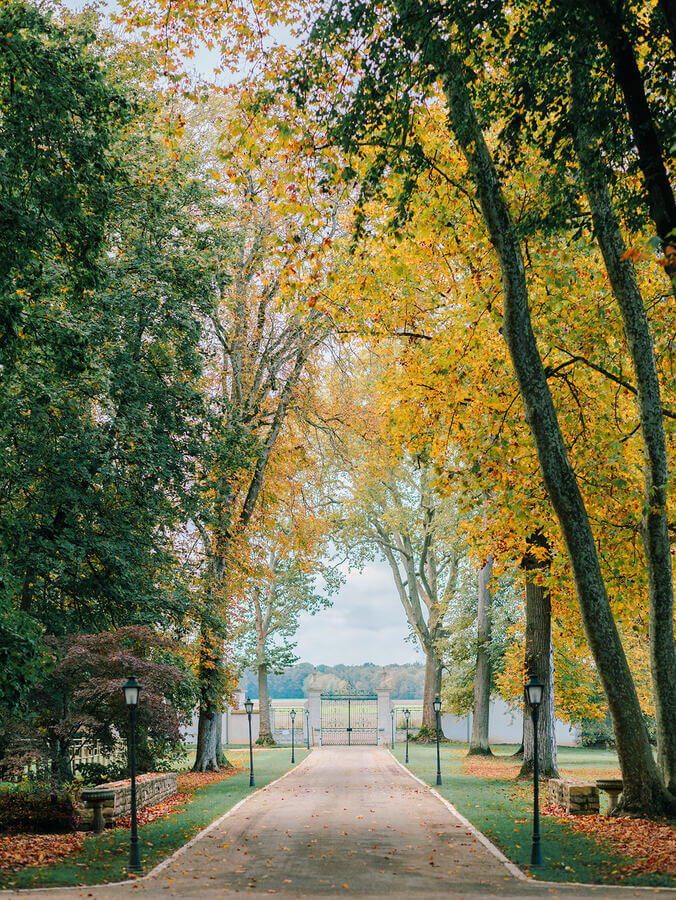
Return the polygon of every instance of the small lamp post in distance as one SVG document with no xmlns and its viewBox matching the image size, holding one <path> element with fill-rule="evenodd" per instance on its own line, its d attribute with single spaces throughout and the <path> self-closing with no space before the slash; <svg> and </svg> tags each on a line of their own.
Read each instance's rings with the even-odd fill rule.
<svg viewBox="0 0 676 900">
<path fill-rule="evenodd" d="M 407 707 L 404 712 L 405 719 L 406 725 L 406 750 L 405 761 L 407 765 L 409 762 L 409 729 L 410 715 L 410 711 Z"/>
<path fill-rule="evenodd" d="M 393 750 L 395 745 L 395 711 L 393 707 L 391 710 L 391 743 Z"/>
<path fill-rule="evenodd" d="M 306 737 L 306 748 L 308 752 L 310 749 L 310 742 L 309 719 L 309 710 L 306 706 L 305 711 Z"/>
<path fill-rule="evenodd" d="M 292 750 L 291 763 L 294 764 L 295 762 L 295 723 L 296 713 L 295 709 L 290 710 L 291 728 Z"/>
<path fill-rule="evenodd" d="M 254 704 L 252 700 L 247 697 L 244 704 L 248 719 L 249 744 L 250 754 L 250 773 L 249 786 L 255 786 L 252 741 L 252 720 L 251 718 Z"/>
<path fill-rule="evenodd" d="M 436 785 L 442 785 L 440 762 L 440 720 L 441 700 L 437 695 L 433 702 L 433 707 L 435 712 L 436 722 L 436 746 L 437 762 Z"/>
<path fill-rule="evenodd" d="M 141 686 L 134 676 L 130 676 L 123 686 L 125 701 L 129 711 L 129 735 L 128 748 L 131 792 L 131 823 L 129 869 L 131 873 L 142 873 L 143 869 L 140 857 L 137 816 L 136 795 L 136 772 L 135 747 L 136 714 Z"/>
<path fill-rule="evenodd" d="M 532 674 L 529 681 L 525 687 L 525 693 L 531 710 L 533 729 L 533 739 L 534 743 L 533 752 L 533 829 L 531 859 L 531 866 L 541 866 L 543 862 L 540 838 L 539 809 L 539 761 L 538 738 L 539 707 L 542 701 L 544 684 Z"/>
</svg>

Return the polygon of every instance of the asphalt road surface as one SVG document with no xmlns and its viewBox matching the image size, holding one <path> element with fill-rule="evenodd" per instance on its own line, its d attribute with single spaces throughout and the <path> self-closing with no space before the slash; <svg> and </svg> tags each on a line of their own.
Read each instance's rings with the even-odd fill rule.
<svg viewBox="0 0 676 900">
<path fill-rule="evenodd" d="M 676 899 L 675 890 L 552 885 L 521 879 L 481 842 L 438 798 L 409 775 L 383 747 L 327 747 L 314 750 L 302 763 L 276 783 L 264 788 L 143 879 L 131 884 L 0 893 L 0 897 L 96 898 L 100 900 L 121 900 L 125 898 L 193 898 L 203 900 L 237 894 L 259 898 L 272 896 L 314 898 L 357 897 L 417 900 L 451 900 L 501 897 L 514 898 L 628 898 L 635 897 Z"/>
</svg>

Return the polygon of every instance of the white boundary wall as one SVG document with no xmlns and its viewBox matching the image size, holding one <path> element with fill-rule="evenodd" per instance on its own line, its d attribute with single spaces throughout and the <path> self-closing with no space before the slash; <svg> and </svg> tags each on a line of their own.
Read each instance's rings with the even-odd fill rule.
<svg viewBox="0 0 676 900">
<path fill-rule="evenodd" d="M 511 710 L 501 698 L 490 703 L 489 738 L 491 744 L 520 744 L 522 737 L 522 716 L 520 711 Z M 312 691 L 310 699 L 277 700 L 273 705 L 295 708 L 297 712 L 296 727 L 296 741 L 298 745 L 306 742 L 306 722 L 305 709 L 309 708 L 310 732 L 310 745 L 319 743 L 320 717 L 320 699 Z M 227 709 L 223 716 L 223 744 L 248 744 L 248 725 L 247 716 L 243 708 Z M 442 726 L 445 736 L 453 741 L 467 742 L 471 733 L 472 715 L 457 717 L 445 712 L 442 716 Z M 382 742 L 389 745 L 391 739 L 390 700 L 386 692 L 379 692 L 379 730 Z M 556 720 L 557 744 L 564 746 L 575 746 L 577 738 L 577 731 L 566 723 Z M 183 734 L 187 743 L 196 743 L 197 715 Z M 255 708 L 252 714 L 252 737 L 255 742 L 259 732 L 258 704 L 255 700 Z M 292 743 L 289 729 L 274 734 L 279 744 Z M 403 739 L 403 732 L 397 730 L 395 740 Z M 407 701 L 396 700 L 397 707 Z"/>
</svg>

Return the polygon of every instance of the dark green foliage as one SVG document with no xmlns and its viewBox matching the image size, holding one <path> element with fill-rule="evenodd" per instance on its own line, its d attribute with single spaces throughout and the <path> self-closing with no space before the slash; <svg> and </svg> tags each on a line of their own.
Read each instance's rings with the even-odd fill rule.
<svg viewBox="0 0 676 900">
<path fill-rule="evenodd" d="M 129 770 L 126 759 L 121 759 L 112 761 L 106 764 L 93 762 L 83 763 L 77 766 L 75 774 L 78 781 L 82 783 L 82 786 L 97 786 L 101 784 L 123 780 L 129 777 Z"/>
<path fill-rule="evenodd" d="M 0 790 L 0 832 L 63 833 L 74 831 L 79 823 L 79 813 L 77 803 L 77 791 L 70 788 L 56 791 L 51 785 L 29 784 L 6 790 Z"/>
<path fill-rule="evenodd" d="M 8 3 L 0 13 L 0 301 L 2 305 L 0 380 L 0 656 L 5 677 L 0 692 L 0 718 L 35 709 L 35 682 L 44 693 L 50 675 L 42 637 L 111 630 L 132 623 L 162 628 L 166 634 L 185 627 L 190 602 L 186 570 L 178 563 L 174 537 L 190 516 L 196 461 L 206 430 L 203 401 L 197 386 L 201 373 L 202 303 L 210 302 L 210 260 L 223 241 L 202 224 L 214 211 L 193 172 L 192 160 L 158 142 L 152 119 L 157 110 L 128 101 L 95 51 L 94 36 L 77 25 L 62 26 L 30 5 Z"/>
<path fill-rule="evenodd" d="M 39 339 L 64 371 L 82 366 L 86 353 L 86 344 L 66 313 L 49 315 L 35 303 L 45 291 L 67 291 L 72 301 L 83 309 L 87 302 L 86 291 L 96 284 L 97 266 L 110 199 L 115 161 L 110 146 L 126 106 L 126 100 L 110 85 L 95 53 L 90 50 L 93 34 L 59 26 L 35 4 L 20 2 L 4 3 L 0 12 L 0 196 L 0 363 L 11 366 L 19 339 Z"/>
</svg>

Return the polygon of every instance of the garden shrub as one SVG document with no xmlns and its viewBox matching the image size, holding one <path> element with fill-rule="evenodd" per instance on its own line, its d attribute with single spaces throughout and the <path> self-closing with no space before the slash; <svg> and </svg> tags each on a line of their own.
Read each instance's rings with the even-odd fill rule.
<svg viewBox="0 0 676 900">
<path fill-rule="evenodd" d="M 90 762 L 78 764 L 76 772 L 78 779 L 86 786 L 94 786 L 105 783 L 123 780 L 129 777 L 129 770 L 126 760 L 115 760 L 107 763 L 102 763 Z"/>
<path fill-rule="evenodd" d="M 15 786 L 8 790 L 0 790 L 0 832 L 64 833 L 76 830 L 79 823 L 78 792 L 76 788 L 71 787 L 58 790 L 49 785 L 38 785 L 29 783 Z"/>
</svg>

